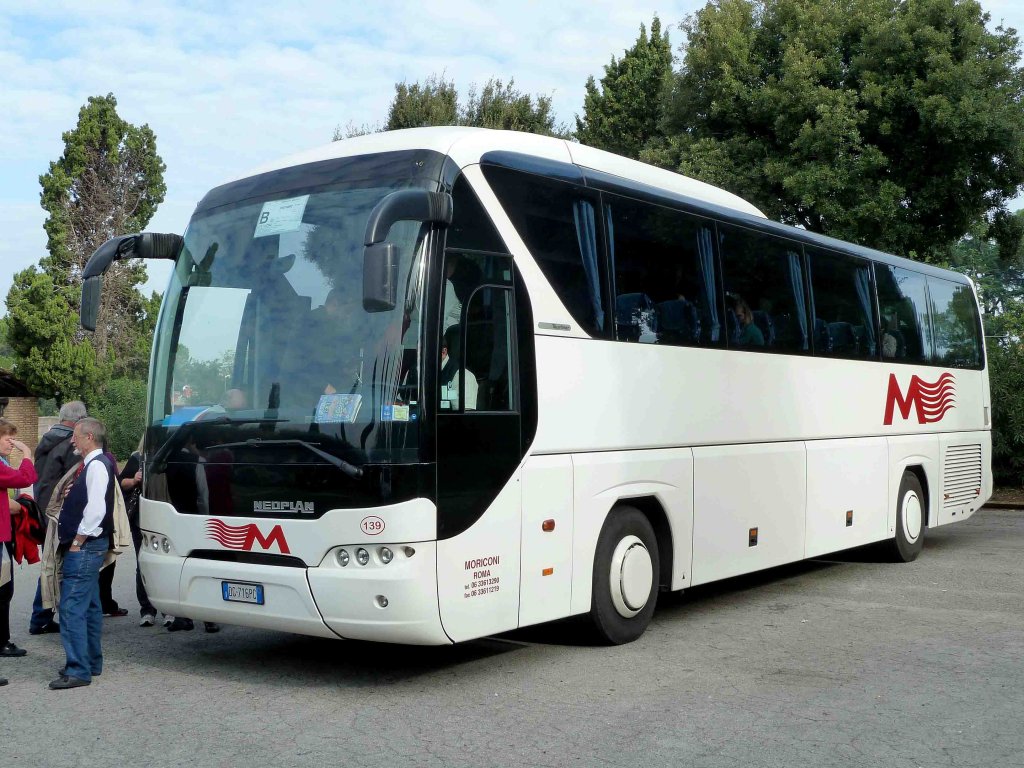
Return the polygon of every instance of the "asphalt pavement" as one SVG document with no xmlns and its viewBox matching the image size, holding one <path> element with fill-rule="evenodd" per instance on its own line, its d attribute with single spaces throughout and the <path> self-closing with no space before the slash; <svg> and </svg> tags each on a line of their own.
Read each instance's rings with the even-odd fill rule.
<svg viewBox="0 0 1024 768">
<path fill-rule="evenodd" d="M 0 659 L 0 673 L 12 682 L 0 690 L 6 715 L 0 723 L 0 753 L 6 766 L 174 766 L 507 766 L 815 766 L 982 766 L 989 768 L 1024 766 L 1024 511 L 985 509 L 967 521 L 928 532 L 923 555 L 914 564 L 888 564 L 861 550 L 789 566 L 663 597 L 648 633 L 632 644 L 613 648 L 589 646 L 571 621 L 444 648 L 421 648 L 329 641 L 230 626 L 213 635 L 138 627 L 131 555 L 118 564 L 114 594 L 132 614 L 104 623 L 105 672 L 89 687 L 61 692 L 46 689 L 64 659 L 58 635 L 28 636 L 27 624 L 37 567 L 16 568 L 12 620 L 15 641 L 30 651 L 23 659 Z"/>
</svg>

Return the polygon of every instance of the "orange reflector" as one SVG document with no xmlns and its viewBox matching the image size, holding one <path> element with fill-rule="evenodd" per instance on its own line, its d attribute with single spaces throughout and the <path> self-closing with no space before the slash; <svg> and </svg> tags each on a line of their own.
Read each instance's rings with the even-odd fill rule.
<svg viewBox="0 0 1024 768">
<path fill-rule="evenodd" d="M 748 546 L 752 547 L 757 545 L 758 537 L 758 528 L 754 527 L 749 529 L 748 536 Z"/>
<path fill-rule="evenodd" d="M 550 532 L 554 531 L 555 527 L 555 519 L 549 519 L 542 522 L 542 530 L 545 532 Z"/>
<path fill-rule="evenodd" d="M 554 569 L 549 567 L 542 570 L 542 576 L 548 576 L 553 574 Z"/>
</svg>

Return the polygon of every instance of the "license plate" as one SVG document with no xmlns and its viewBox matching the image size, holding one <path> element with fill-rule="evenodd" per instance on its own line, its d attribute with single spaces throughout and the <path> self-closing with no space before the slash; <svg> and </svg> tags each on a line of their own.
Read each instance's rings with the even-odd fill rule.
<svg viewBox="0 0 1024 768">
<path fill-rule="evenodd" d="M 223 581 L 222 584 L 222 594 L 225 601 L 241 602 L 264 605 L 264 590 L 263 585 L 259 584 L 232 582 Z"/>
</svg>

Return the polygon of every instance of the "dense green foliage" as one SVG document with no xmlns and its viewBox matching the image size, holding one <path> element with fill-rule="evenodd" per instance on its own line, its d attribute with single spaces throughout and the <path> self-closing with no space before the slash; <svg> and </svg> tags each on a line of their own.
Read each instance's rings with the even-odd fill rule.
<svg viewBox="0 0 1024 768">
<path fill-rule="evenodd" d="M 8 339 L 8 319 L 5 317 L 0 317 L 0 370 L 11 372 L 13 371 L 16 360 L 14 349 L 10 345 Z"/>
<path fill-rule="evenodd" d="M 15 354 L 15 374 L 36 394 L 62 402 L 73 399 L 93 400 L 102 376 L 91 340 L 79 338 L 78 319 L 73 307 L 75 289 L 71 286 L 57 288 L 51 275 L 33 266 L 16 274 L 7 298 L 8 318 L 8 341 Z"/>
<path fill-rule="evenodd" d="M 102 392 L 96 402 L 90 409 L 90 413 L 104 422 L 108 431 L 108 447 L 120 461 L 125 461 L 137 447 L 145 427 L 146 380 L 137 378 L 115 378 L 105 383 Z"/>
<path fill-rule="evenodd" d="M 993 472 L 997 485 L 1024 486 L 1024 251 L 1018 233 L 1020 224 L 1024 224 L 1024 211 L 1019 213 L 996 225 L 978 225 L 971 237 L 950 248 L 948 266 L 971 276 L 976 283 L 983 312 L 993 412 Z"/>
<path fill-rule="evenodd" d="M 576 137 L 581 143 L 637 159 L 644 147 L 659 134 L 663 111 L 663 91 L 672 78 L 672 55 L 667 32 L 662 33 L 660 20 L 654 16 L 649 37 L 643 24 L 637 42 L 618 60 L 613 56 L 598 87 L 593 77 L 587 79 L 584 105 L 584 118 L 576 118 Z"/>
<path fill-rule="evenodd" d="M 714 0 L 684 22 L 683 60 L 666 102 L 662 136 L 649 143 L 644 158 L 729 189 L 754 202 L 772 218 L 903 255 L 934 261 L 972 225 L 1014 197 L 1024 179 L 1024 84 L 1017 35 L 1011 30 L 987 31 L 988 15 L 972 0 Z"/>
<path fill-rule="evenodd" d="M 539 95 L 532 97 L 517 90 L 512 79 L 505 83 L 501 79 L 491 78 L 479 91 L 475 85 L 470 87 L 467 100 L 462 104 L 454 82 L 432 74 L 422 83 L 397 83 L 386 121 L 383 127 L 349 125 L 346 129 L 335 129 L 334 140 L 380 131 L 430 126 L 467 126 L 519 131 L 551 135 L 566 135 L 566 129 L 555 124 L 550 97 Z"/>
</svg>

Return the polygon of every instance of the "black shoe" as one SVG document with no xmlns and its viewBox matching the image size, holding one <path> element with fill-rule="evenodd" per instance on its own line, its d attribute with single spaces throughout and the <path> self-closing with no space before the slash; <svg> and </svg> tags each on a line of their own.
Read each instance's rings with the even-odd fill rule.
<svg viewBox="0 0 1024 768">
<path fill-rule="evenodd" d="M 91 685 L 91 681 L 65 675 L 49 683 L 49 688 L 55 690 L 67 689 Z"/>
<path fill-rule="evenodd" d="M 194 624 L 192 620 L 187 618 L 176 617 L 173 621 L 167 628 L 169 632 L 182 631 L 192 631 L 194 628 Z"/>
<path fill-rule="evenodd" d="M 103 615 L 105 617 L 122 617 L 128 615 L 128 610 L 120 607 L 116 607 L 109 610 L 104 610 Z"/>
<path fill-rule="evenodd" d="M 64 666 L 57 671 L 58 677 L 67 677 L 66 666 Z M 92 676 L 94 677 L 98 676 L 102 674 L 102 672 L 91 672 Z"/>
<path fill-rule="evenodd" d="M 0 678 L 0 687 L 8 685 L 9 681 L 5 678 Z"/>
<path fill-rule="evenodd" d="M 34 627 L 29 629 L 30 635 L 38 635 L 50 633 L 60 633 L 60 624 L 52 621 L 42 627 Z"/>
<path fill-rule="evenodd" d="M 22 657 L 26 655 L 27 651 L 10 642 L 9 642 L 0 648 L 0 657 Z"/>
<path fill-rule="evenodd" d="M 220 625 L 214 622 L 204 622 L 204 628 L 205 632 L 210 633 L 216 633 L 220 631 Z"/>
</svg>

